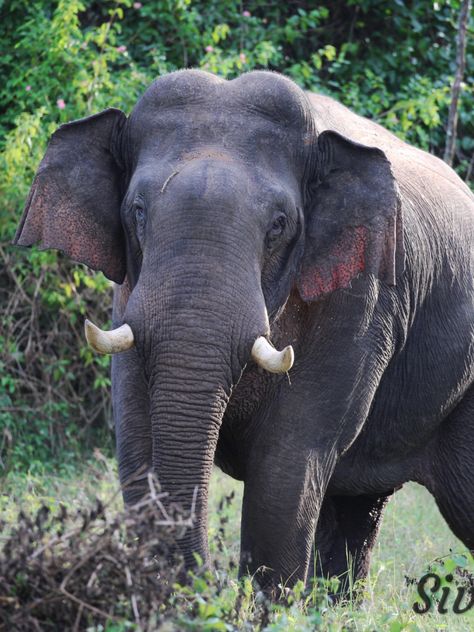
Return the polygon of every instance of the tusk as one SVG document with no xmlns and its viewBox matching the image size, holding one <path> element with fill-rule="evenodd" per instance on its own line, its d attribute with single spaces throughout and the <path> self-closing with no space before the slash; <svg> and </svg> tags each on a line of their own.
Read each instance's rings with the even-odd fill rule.
<svg viewBox="0 0 474 632">
<path fill-rule="evenodd" d="M 256 339 L 256 340 L 252 348 L 251 355 L 254 361 L 261 367 L 273 373 L 285 373 L 293 366 L 294 360 L 294 352 L 292 346 L 290 345 L 286 347 L 281 351 L 277 351 L 268 341 L 265 337 L 261 336 Z"/>
<path fill-rule="evenodd" d="M 129 325 L 125 324 L 111 331 L 104 331 L 97 327 L 90 321 L 86 318 L 85 323 L 85 335 L 89 346 L 97 352 L 103 354 L 112 354 L 126 351 L 134 346 L 134 335 Z"/>
</svg>

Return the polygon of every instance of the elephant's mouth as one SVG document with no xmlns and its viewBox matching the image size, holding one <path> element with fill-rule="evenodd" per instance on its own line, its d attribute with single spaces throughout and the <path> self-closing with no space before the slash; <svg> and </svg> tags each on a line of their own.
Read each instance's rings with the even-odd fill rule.
<svg viewBox="0 0 474 632">
<path fill-rule="evenodd" d="M 135 345 L 133 332 L 131 328 L 128 324 L 124 324 L 117 328 L 109 331 L 106 331 L 99 328 L 90 321 L 86 319 L 85 324 L 85 333 L 87 341 L 93 350 L 101 354 L 114 354 L 129 350 Z M 285 373 L 290 370 L 294 362 L 294 351 L 291 345 L 286 346 L 282 351 L 276 350 L 264 336 L 258 336 L 254 343 L 251 352 L 252 359 L 262 368 L 272 373 Z"/>
</svg>

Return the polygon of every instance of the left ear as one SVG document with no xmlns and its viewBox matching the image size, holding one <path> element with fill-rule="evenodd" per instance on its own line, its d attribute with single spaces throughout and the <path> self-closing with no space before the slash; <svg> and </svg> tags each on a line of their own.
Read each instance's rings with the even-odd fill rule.
<svg viewBox="0 0 474 632">
<path fill-rule="evenodd" d="M 119 149 L 122 130 L 126 120 L 125 114 L 119 110 L 111 108 L 97 114 L 61 126 L 53 135 L 34 179 L 18 230 L 13 243 L 22 246 L 38 244 L 41 249 L 52 248 L 60 250 L 67 256 L 96 270 L 101 270 L 109 279 L 122 284 L 126 271 L 125 241 L 120 214 L 123 173 Z"/>
<path fill-rule="evenodd" d="M 318 172 L 310 186 L 305 212 L 306 229 L 305 248 L 297 281 L 298 290 L 305 301 L 312 301 L 337 289 L 349 287 L 352 280 L 361 274 L 372 274 L 385 283 L 395 285 L 397 276 L 403 271 L 404 263 L 403 234 L 400 201 L 396 183 L 388 159 L 380 149 L 368 147 L 355 143 L 332 131 L 325 131 L 319 135 L 317 151 Z"/>
</svg>

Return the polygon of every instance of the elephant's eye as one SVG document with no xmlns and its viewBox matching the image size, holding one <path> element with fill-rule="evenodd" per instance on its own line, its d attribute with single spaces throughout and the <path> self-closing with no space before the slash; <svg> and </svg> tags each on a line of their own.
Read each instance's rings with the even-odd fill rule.
<svg viewBox="0 0 474 632">
<path fill-rule="evenodd" d="M 138 205 L 136 205 L 135 210 L 135 215 L 137 226 L 144 225 L 145 221 L 145 212 L 144 208 Z"/>
<path fill-rule="evenodd" d="M 281 214 L 276 217 L 273 220 L 269 230 L 267 234 L 267 239 L 272 241 L 280 236 L 284 231 L 286 224 L 286 215 Z"/>
<path fill-rule="evenodd" d="M 144 206 L 141 202 L 136 202 L 134 205 L 134 211 L 136 228 L 137 236 L 140 242 L 144 241 L 143 240 L 146 221 L 146 212 Z"/>
</svg>

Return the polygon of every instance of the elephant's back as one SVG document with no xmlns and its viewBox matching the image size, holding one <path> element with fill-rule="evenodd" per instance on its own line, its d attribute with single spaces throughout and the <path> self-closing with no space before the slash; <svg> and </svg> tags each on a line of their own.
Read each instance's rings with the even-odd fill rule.
<svg viewBox="0 0 474 632">
<path fill-rule="evenodd" d="M 371 120 L 356 114 L 330 97 L 313 93 L 307 93 L 310 103 L 315 114 L 315 123 L 318 133 L 328 130 L 335 131 L 360 144 L 372 147 L 377 147 L 383 150 L 392 165 L 394 173 L 400 183 L 419 177 L 429 189 L 429 182 L 435 178 L 457 189 L 461 196 L 467 196 L 474 205 L 474 196 L 470 190 L 451 168 L 440 159 L 403 141 L 380 125 Z"/>
</svg>

